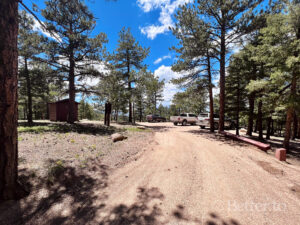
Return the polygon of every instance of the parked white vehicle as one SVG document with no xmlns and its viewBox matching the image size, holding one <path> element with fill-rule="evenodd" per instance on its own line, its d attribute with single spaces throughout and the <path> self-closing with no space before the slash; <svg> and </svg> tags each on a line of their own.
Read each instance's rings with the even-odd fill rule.
<svg viewBox="0 0 300 225">
<path fill-rule="evenodd" d="M 188 124 L 195 125 L 198 121 L 197 116 L 195 114 L 187 113 L 182 113 L 184 114 L 180 114 L 180 116 L 172 116 L 170 117 L 170 121 L 173 122 L 173 123 L 176 127 L 178 124 L 182 124 L 184 126 Z"/>
<path fill-rule="evenodd" d="M 198 120 L 197 125 L 199 125 L 203 130 L 206 127 L 210 127 L 210 122 L 209 113 L 200 113 L 198 116 Z M 225 120 L 224 124 L 225 128 L 234 128 L 235 125 L 234 122 L 227 118 L 225 118 Z M 217 130 L 219 125 L 219 116 L 218 114 L 214 114 L 214 129 Z"/>
</svg>

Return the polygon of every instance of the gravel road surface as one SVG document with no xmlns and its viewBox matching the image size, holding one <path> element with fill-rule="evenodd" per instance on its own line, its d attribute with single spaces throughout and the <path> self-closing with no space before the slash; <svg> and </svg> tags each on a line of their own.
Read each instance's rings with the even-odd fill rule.
<svg viewBox="0 0 300 225">
<path fill-rule="evenodd" d="M 300 224 L 300 166 L 277 161 L 274 157 L 255 148 L 225 139 L 217 135 L 212 135 L 196 126 L 174 126 L 169 123 L 144 123 L 143 125 L 152 127 L 155 131 L 155 140 L 143 154 L 136 160 L 114 171 L 110 177 L 106 192 L 108 197 L 101 212 L 97 215 L 97 220 L 102 224 L 205 224 L 212 225 L 221 224 L 225 225 L 250 224 L 256 225 L 263 224 L 278 224 L 293 225 Z"/>
</svg>

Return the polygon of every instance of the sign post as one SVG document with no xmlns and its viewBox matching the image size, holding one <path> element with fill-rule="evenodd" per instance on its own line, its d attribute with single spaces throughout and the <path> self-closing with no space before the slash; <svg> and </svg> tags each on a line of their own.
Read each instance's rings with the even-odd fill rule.
<svg viewBox="0 0 300 225">
<path fill-rule="evenodd" d="M 105 112 L 104 123 L 106 126 L 110 126 L 110 122 L 111 110 L 112 107 L 110 102 L 106 102 L 105 107 Z"/>
</svg>

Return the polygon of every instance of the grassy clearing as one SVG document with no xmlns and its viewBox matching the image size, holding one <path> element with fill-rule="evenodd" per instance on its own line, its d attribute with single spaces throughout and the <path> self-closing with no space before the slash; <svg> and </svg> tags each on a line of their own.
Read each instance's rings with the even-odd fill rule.
<svg viewBox="0 0 300 225">
<path fill-rule="evenodd" d="M 112 127 L 107 127 L 102 125 L 88 124 L 74 123 L 76 124 L 58 123 L 35 123 L 30 126 L 26 123 L 19 123 L 18 132 L 21 133 L 36 133 L 36 134 L 48 132 L 55 132 L 62 133 L 66 135 L 69 135 L 71 131 L 72 132 L 83 134 L 102 135 L 108 135 L 112 134 L 116 132 L 121 132 L 125 130 L 123 129 L 118 128 L 111 126 Z"/>
<path fill-rule="evenodd" d="M 21 133 L 25 132 L 32 133 L 40 133 L 49 132 L 54 130 L 54 127 L 48 126 L 31 126 L 33 127 L 27 126 L 22 126 L 18 127 L 18 132 Z"/>
<path fill-rule="evenodd" d="M 148 129 L 142 129 L 135 127 L 129 127 L 125 129 L 130 132 L 149 132 L 152 130 Z"/>
</svg>

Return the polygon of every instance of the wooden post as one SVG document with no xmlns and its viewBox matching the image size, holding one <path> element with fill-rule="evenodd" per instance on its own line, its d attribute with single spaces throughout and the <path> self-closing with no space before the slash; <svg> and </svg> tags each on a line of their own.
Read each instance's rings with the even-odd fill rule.
<svg viewBox="0 0 300 225">
<path fill-rule="evenodd" d="M 111 103 L 109 102 L 108 101 L 105 105 L 105 114 L 104 123 L 106 126 L 110 126 L 111 110 L 112 106 L 111 108 Z"/>
</svg>

